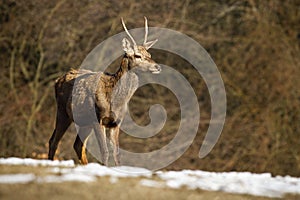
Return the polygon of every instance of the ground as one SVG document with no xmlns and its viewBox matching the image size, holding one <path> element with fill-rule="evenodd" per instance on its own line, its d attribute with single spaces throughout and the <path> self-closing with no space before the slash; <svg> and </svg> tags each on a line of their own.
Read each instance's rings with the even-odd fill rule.
<svg viewBox="0 0 300 200">
<path fill-rule="evenodd" d="M 28 199 L 32 200 L 39 199 L 62 199 L 66 200 L 87 199 L 165 199 L 201 199 L 248 200 L 270 199 L 271 198 L 226 193 L 215 191 L 206 191 L 198 189 L 194 189 L 192 190 L 185 187 L 177 189 L 162 187 L 148 187 L 141 184 L 141 180 L 159 181 L 159 177 L 155 176 L 123 177 L 119 176 L 97 176 L 95 180 L 86 182 L 77 181 L 62 181 L 54 179 L 47 179 L 47 177 L 55 175 L 55 177 L 63 177 L 65 173 L 64 170 L 73 170 L 79 169 L 77 172 L 81 170 L 80 166 L 70 167 L 62 165 L 53 166 L 45 165 L 40 165 L 35 166 L 29 165 L 12 165 L 0 164 L 0 186 L 0 199 L 18 199 L 22 198 L 24 200 Z M 28 181 L 25 183 L 3 183 L 4 175 L 12 175 L 17 174 L 23 175 L 26 174 L 31 174 L 35 177 L 33 181 Z M 299 199 L 299 196 L 286 196 L 285 199 Z"/>
<path fill-rule="evenodd" d="M 28 199 L 32 200 L 39 199 L 55 199 L 57 200 L 62 199 L 66 200 L 87 199 L 133 199 L 187 199 L 191 200 L 196 199 L 205 199 L 252 200 L 269 199 L 267 198 L 255 197 L 251 196 L 230 194 L 219 192 L 212 192 L 199 190 L 177 189 L 156 188 L 146 187 L 139 184 L 139 178 L 122 178 L 116 183 L 111 183 L 108 177 L 101 177 L 95 182 L 83 183 L 85 182 L 74 182 L 52 183 L 37 183 L 35 182 L 23 184 L 0 184 L 0 199 L 18 199 L 22 198 L 24 200 Z M 46 167 L 33 167 L 29 166 L 25 167 L 19 166 L 0 166 L 0 174 L 23 173 L 33 173 L 41 175 L 46 175 Z"/>
</svg>

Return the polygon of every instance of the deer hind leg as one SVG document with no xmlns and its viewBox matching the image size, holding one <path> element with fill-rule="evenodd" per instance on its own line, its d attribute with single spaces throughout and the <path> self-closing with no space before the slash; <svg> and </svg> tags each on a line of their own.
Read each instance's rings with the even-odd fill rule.
<svg viewBox="0 0 300 200">
<path fill-rule="evenodd" d="M 110 139 L 113 149 L 113 155 L 116 167 L 117 166 L 121 165 L 120 164 L 120 160 L 119 143 L 119 126 L 112 128 L 110 128 Z"/>
<path fill-rule="evenodd" d="M 96 136 L 100 151 L 102 157 L 102 161 L 105 166 L 108 166 L 109 151 L 108 150 L 106 139 L 106 133 L 105 126 L 104 126 L 100 123 L 101 124 L 95 123 L 94 123 L 93 127 L 95 132 L 95 136 Z"/>
<path fill-rule="evenodd" d="M 93 127 L 80 127 L 75 141 L 73 147 L 78 157 L 80 163 L 86 165 L 84 164 L 88 164 L 88 162 L 86 154 L 86 144 L 90 135 L 92 128 Z"/>
<path fill-rule="evenodd" d="M 52 135 L 49 141 L 49 149 L 48 158 L 49 160 L 53 160 L 57 147 L 59 142 L 70 125 L 72 121 L 71 120 L 67 115 L 66 113 L 57 112 L 56 123 L 56 125 Z"/>
</svg>

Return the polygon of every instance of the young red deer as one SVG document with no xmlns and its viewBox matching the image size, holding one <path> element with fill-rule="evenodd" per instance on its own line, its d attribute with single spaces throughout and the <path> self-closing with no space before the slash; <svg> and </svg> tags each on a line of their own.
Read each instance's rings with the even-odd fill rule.
<svg viewBox="0 0 300 200">
<path fill-rule="evenodd" d="M 132 43 L 132 45 L 128 39 L 124 38 L 122 42 L 123 49 L 125 53 L 123 57 L 119 68 L 115 74 L 111 74 L 100 72 L 94 72 L 87 70 L 71 70 L 61 77 L 56 80 L 55 89 L 57 108 L 56 125 L 53 133 L 49 141 L 49 150 L 48 159 L 53 160 L 58 144 L 67 129 L 72 122 L 79 126 L 77 136 L 73 146 L 79 159 L 82 164 L 88 164 L 85 149 L 87 140 L 92 130 L 94 130 L 100 150 L 104 164 L 108 166 L 108 160 L 109 154 L 106 139 L 106 131 L 108 131 L 110 140 L 113 147 L 113 155 L 116 166 L 120 164 L 119 147 L 119 129 L 125 113 L 127 109 L 127 104 L 135 91 L 138 87 L 138 77 L 136 73 L 137 70 L 144 71 L 148 71 L 154 73 L 160 73 L 161 67 L 153 61 L 150 54 L 147 50 L 157 42 L 157 40 L 147 42 L 148 28 L 146 16 L 145 18 L 145 34 L 143 46 L 138 45 L 128 31 L 122 18 L 121 20 L 124 28 Z M 96 115 L 96 120 L 89 116 L 92 115 Z"/>
</svg>

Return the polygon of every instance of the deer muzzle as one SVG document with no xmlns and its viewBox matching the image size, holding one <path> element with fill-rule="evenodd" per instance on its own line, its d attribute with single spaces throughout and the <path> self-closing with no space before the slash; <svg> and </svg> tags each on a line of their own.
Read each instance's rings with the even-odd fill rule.
<svg viewBox="0 0 300 200">
<path fill-rule="evenodd" d="M 149 68 L 150 72 L 152 72 L 154 74 L 159 74 L 161 72 L 161 68 L 160 65 L 156 64 L 154 65 L 153 65 Z"/>
</svg>

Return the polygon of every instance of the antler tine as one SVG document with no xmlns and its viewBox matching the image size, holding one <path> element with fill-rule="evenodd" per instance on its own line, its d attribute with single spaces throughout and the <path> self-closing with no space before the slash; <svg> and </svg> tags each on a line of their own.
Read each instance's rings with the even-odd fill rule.
<svg viewBox="0 0 300 200">
<path fill-rule="evenodd" d="M 132 41 L 135 47 L 136 45 L 137 47 L 137 45 L 134 39 L 131 35 L 127 29 L 123 19 L 122 17 L 121 20 L 123 27 L 125 31 Z"/>
<path fill-rule="evenodd" d="M 144 43 L 143 42 L 144 46 L 147 42 L 148 32 L 148 24 L 147 19 L 144 15 L 145 23 L 145 30 Z"/>
</svg>

